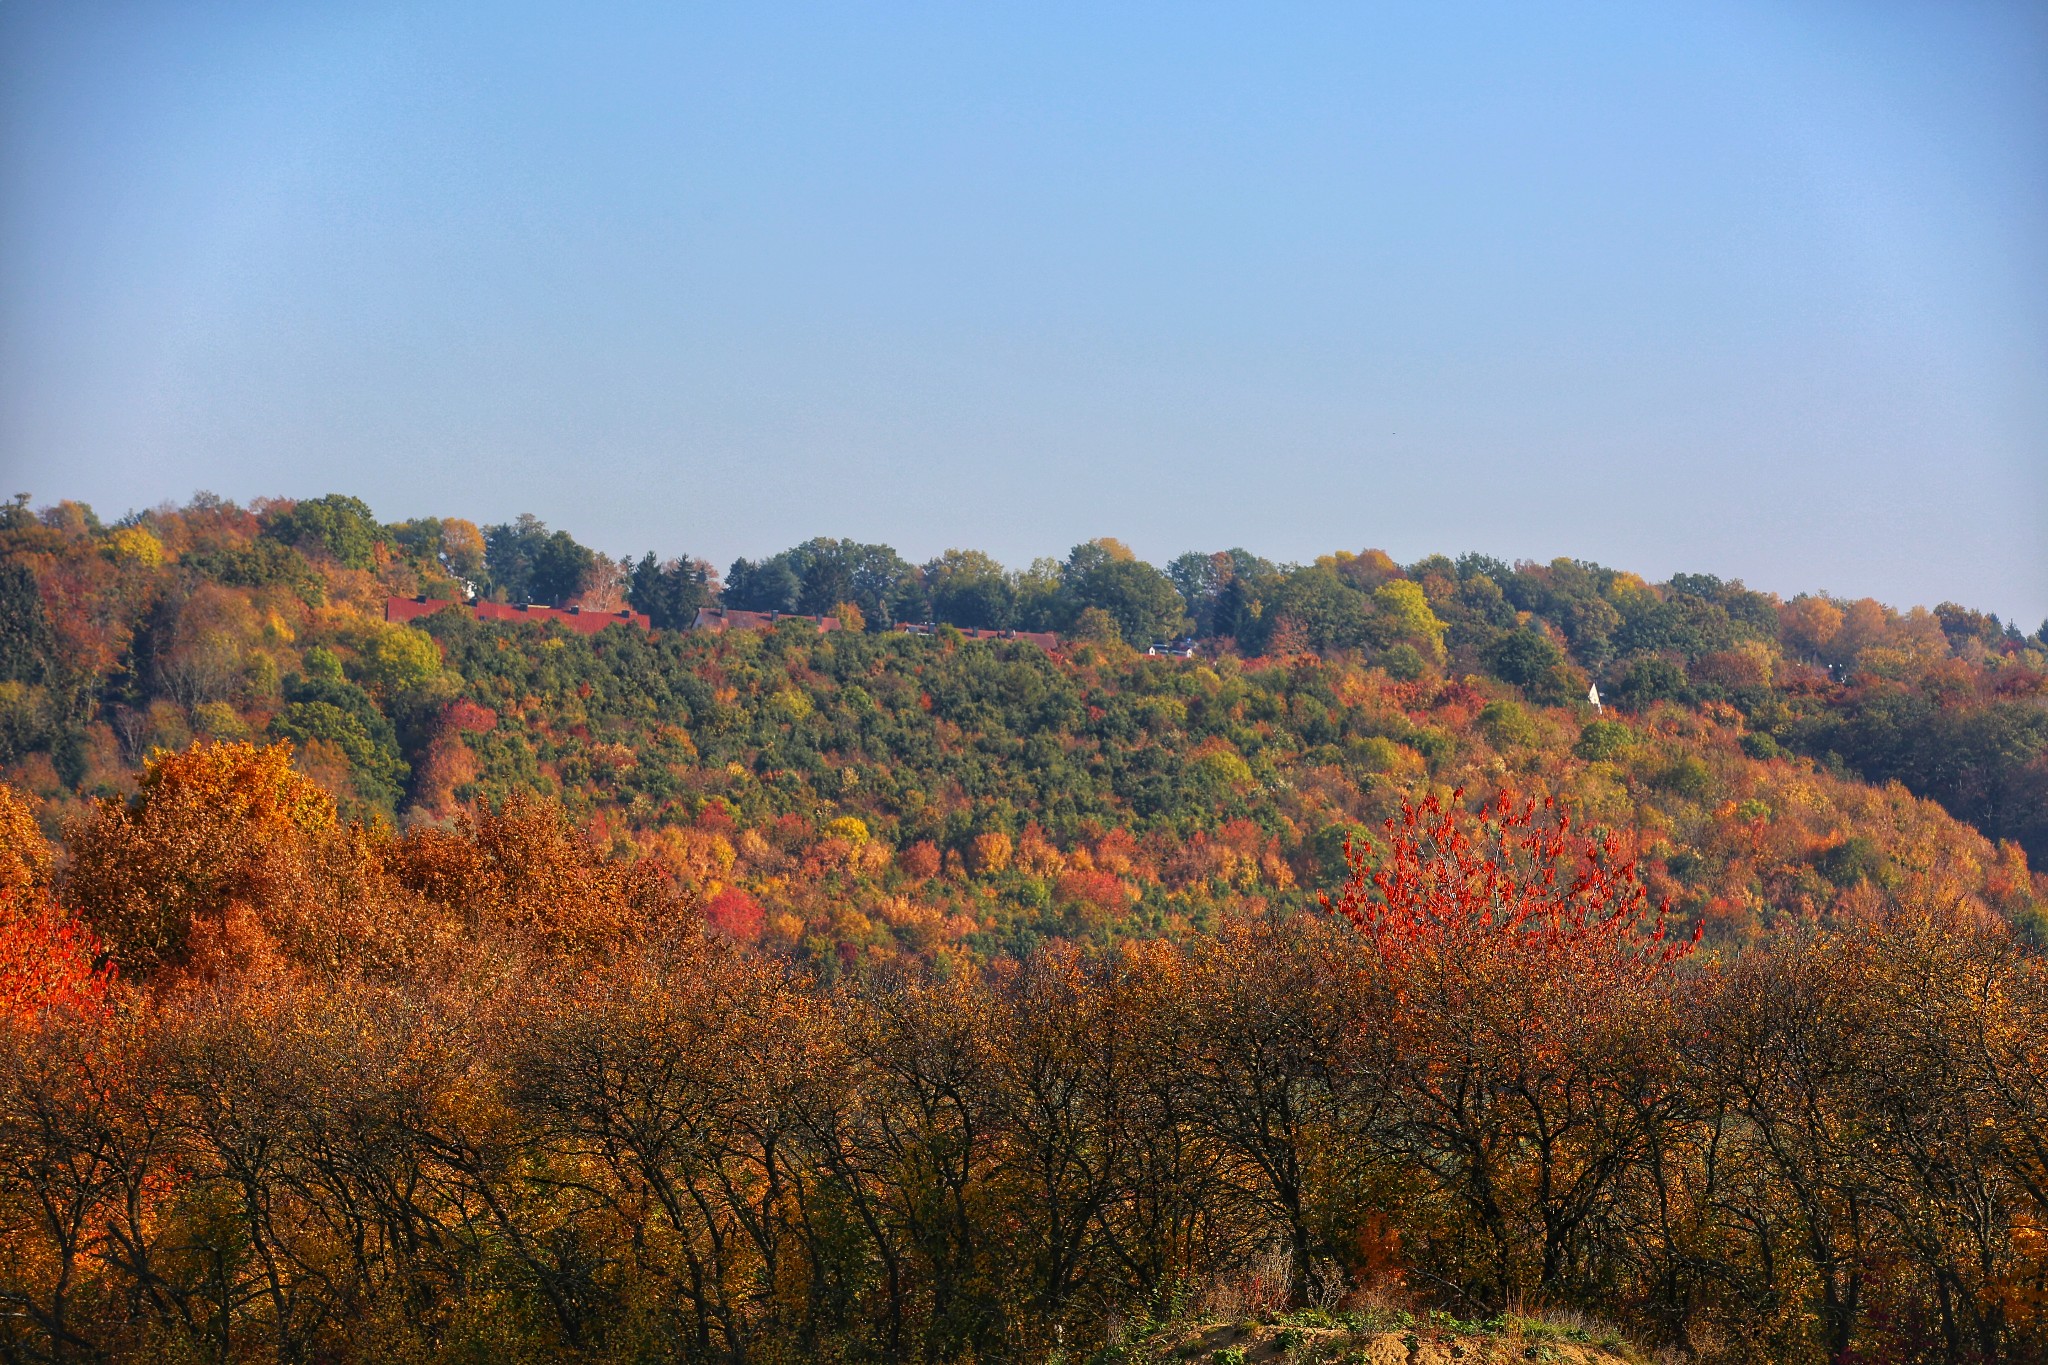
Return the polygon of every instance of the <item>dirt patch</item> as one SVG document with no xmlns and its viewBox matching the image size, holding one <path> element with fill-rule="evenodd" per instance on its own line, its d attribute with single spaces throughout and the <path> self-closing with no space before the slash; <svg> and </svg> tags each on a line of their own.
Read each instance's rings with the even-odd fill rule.
<svg viewBox="0 0 2048 1365">
<path fill-rule="evenodd" d="M 1497 1331 L 1457 1331 L 1434 1325 L 1373 1329 L 1280 1322 L 1211 1323 L 1171 1329 L 1131 1348 L 1125 1359 L 1175 1365 L 1530 1365 L 1637 1365 L 1637 1358 L 1626 1351 L 1576 1339 L 1538 1323 L 1511 1323 Z"/>
</svg>

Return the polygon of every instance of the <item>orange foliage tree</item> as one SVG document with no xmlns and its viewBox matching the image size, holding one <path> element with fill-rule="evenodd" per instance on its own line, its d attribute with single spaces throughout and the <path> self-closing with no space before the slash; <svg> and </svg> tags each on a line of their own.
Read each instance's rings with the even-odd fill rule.
<svg viewBox="0 0 2048 1365">
<path fill-rule="evenodd" d="M 183 961 L 195 923 L 219 923 L 233 905 L 260 906 L 282 899 L 280 882 L 295 869 L 308 839 L 336 828 L 336 811 L 331 797 L 292 769 L 292 747 L 286 743 L 264 746 L 235 742 L 196 744 L 182 751 L 154 753 L 145 767 L 134 799 L 102 799 L 67 832 L 72 859 L 65 887 L 66 902 L 104 937 L 122 964 L 143 970 Z"/>
<path fill-rule="evenodd" d="M 666 892 L 656 865 L 611 858 L 573 826 L 559 805 L 518 793 L 499 810 L 484 808 L 460 815 L 454 829 L 422 828 L 393 845 L 389 862 L 403 886 L 460 919 L 471 934 L 501 930 L 558 949 L 572 951 L 614 947 L 665 918 L 688 921 L 692 910 Z"/>
</svg>

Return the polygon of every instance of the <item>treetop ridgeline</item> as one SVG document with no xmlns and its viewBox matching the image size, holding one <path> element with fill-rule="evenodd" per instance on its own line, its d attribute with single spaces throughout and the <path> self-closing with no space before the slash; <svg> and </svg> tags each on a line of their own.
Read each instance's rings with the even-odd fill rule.
<svg viewBox="0 0 2048 1365">
<path fill-rule="evenodd" d="M 1517 1359 L 2023 1362 L 2048 1355 L 2048 879 L 2048 641 L 1969 609 L 1771 595 L 1702 574 L 1656 584 L 1593 564 L 1341 553 L 1291 566 L 1232 550 L 1150 566 L 1110 539 L 1014 571 L 973 550 L 910 565 L 888 547 L 822 538 L 721 572 L 689 556 L 611 559 L 539 520 L 382 522 L 351 496 L 236 504 L 207 495 L 105 524 L 80 503 L 0 508 L 0 1360 L 791 1361 Z M 689 629 L 706 607 L 753 628 Z"/>
</svg>

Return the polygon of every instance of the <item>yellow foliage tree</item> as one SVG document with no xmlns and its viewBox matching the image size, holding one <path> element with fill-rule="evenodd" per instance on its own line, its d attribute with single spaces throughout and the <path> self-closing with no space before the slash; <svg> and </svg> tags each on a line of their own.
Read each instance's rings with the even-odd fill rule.
<svg viewBox="0 0 2048 1365">
<path fill-rule="evenodd" d="M 442 659 L 439 647 L 433 638 L 420 629 L 381 622 L 369 622 L 363 632 L 358 649 L 358 666 L 363 682 L 380 695 L 425 693 L 442 679 Z"/>
<path fill-rule="evenodd" d="M 450 517 L 441 522 L 442 554 L 449 569 L 466 578 L 474 578 L 482 574 L 485 567 L 486 548 L 480 529 L 471 521 Z"/>
<path fill-rule="evenodd" d="M 10 787 L 0 783 L 0 891 L 31 892 L 45 889 L 50 885 L 53 863 L 52 849 L 42 834 L 29 801 Z"/>
<path fill-rule="evenodd" d="M 108 539 L 107 548 L 115 558 L 153 569 L 161 566 L 165 558 L 163 544 L 145 527 L 133 526 L 118 530 Z"/>
<path fill-rule="evenodd" d="M 1444 659 L 1443 639 L 1447 628 L 1444 622 L 1435 615 L 1420 585 L 1404 579 L 1382 583 L 1373 593 L 1376 614 L 1388 633 L 1400 641 L 1418 646 L 1435 661 L 1440 662 Z"/>
<path fill-rule="evenodd" d="M 990 831 L 976 836 L 971 842 L 968 862 L 976 873 L 993 873 L 1007 870 L 1013 855 L 1013 844 L 1009 836 L 1001 831 Z"/>
</svg>

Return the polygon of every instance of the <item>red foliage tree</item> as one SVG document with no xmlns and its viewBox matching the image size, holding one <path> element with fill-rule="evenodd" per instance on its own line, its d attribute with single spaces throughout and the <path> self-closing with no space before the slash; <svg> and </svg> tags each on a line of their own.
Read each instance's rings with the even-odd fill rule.
<svg viewBox="0 0 2048 1365">
<path fill-rule="evenodd" d="M 1093 930 L 1112 922 L 1130 902 L 1130 892 L 1124 882 L 1109 872 L 1077 869 L 1061 873 L 1056 882 L 1055 901 L 1074 917 L 1083 929 Z"/>
<path fill-rule="evenodd" d="M 709 899 L 704 908 L 705 923 L 711 928 L 741 942 L 754 942 L 761 936 L 764 922 L 764 912 L 760 903 L 751 895 L 737 887 L 727 887 Z"/>
<path fill-rule="evenodd" d="M 91 1017 L 103 1016 L 109 1009 L 115 971 L 89 928 L 61 912 L 41 898 L 10 890 L 0 892 L 0 1020 L 22 1025 L 32 1024 L 51 1011 Z"/>
<path fill-rule="evenodd" d="M 38 828 L 30 802 L 0 783 L 0 1021 L 31 1025 L 51 1010 L 97 1016 L 106 1012 L 114 974 L 90 928 L 67 916 L 48 898 L 54 857 Z"/>
<path fill-rule="evenodd" d="M 1350 875 L 1339 897 L 1322 903 L 1354 925 L 1370 948 L 1362 966 L 1378 1003 L 1369 1022 L 1393 1119 L 1392 1143 L 1434 1188 L 1415 1243 L 1426 1273 L 1462 1263 L 1475 1298 L 1498 1306 L 1573 1289 L 1592 1260 L 1589 1244 L 1616 1203 L 1624 1174 L 1671 1120 L 1677 1091 L 1668 969 L 1699 939 L 1672 940 L 1663 907 L 1651 908 L 1627 840 L 1582 834 L 1553 802 L 1519 802 L 1507 793 L 1475 813 L 1464 810 L 1456 793 L 1449 802 L 1433 796 L 1388 822 L 1385 854 L 1346 844 Z"/>
<path fill-rule="evenodd" d="M 1433 794 L 1418 805 L 1404 804 L 1401 820 L 1385 822 L 1390 846 L 1379 860 L 1347 838 L 1344 850 L 1350 874 L 1336 901 L 1322 895 L 1323 908 L 1344 916 L 1365 935 L 1382 961 L 1397 969 L 1430 960 L 1457 960 L 1478 953 L 1515 956 L 1531 970 L 1596 972 L 1603 977 L 1651 977 L 1691 950 L 1701 935 L 1697 925 L 1689 941 L 1673 941 L 1667 934 L 1668 904 L 1651 911 L 1632 847 L 1619 833 L 1596 837 L 1574 831 L 1571 818 L 1552 801 L 1519 803 L 1506 791 L 1476 816 L 1462 809 L 1457 791 L 1449 803 Z"/>
</svg>

